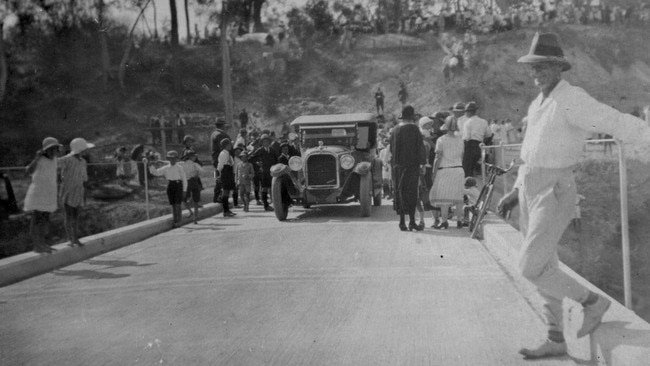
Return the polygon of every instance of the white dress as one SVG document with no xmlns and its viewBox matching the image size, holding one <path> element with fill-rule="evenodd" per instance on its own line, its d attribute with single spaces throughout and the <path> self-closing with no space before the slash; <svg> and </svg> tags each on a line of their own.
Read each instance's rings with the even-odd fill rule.
<svg viewBox="0 0 650 366">
<path fill-rule="evenodd" d="M 462 168 L 462 159 L 464 147 L 463 140 L 457 136 L 444 135 L 439 138 L 436 143 L 436 154 L 442 157 L 431 189 L 429 193 L 429 199 L 432 206 L 436 206 L 460 203 L 463 201 L 464 179 L 464 171 Z"/>
<path fill-rule="evenodd" d="M 57 196 L 57 163 L 56 159 L 50 159 L 42 156 L 38 161 L 32 177 L 32 181 L 27 191 L 24 203 L 24 211 L 28 212 L 33 211 L 52 212 L 56 211 L 58 207 Z"/>
</svg>

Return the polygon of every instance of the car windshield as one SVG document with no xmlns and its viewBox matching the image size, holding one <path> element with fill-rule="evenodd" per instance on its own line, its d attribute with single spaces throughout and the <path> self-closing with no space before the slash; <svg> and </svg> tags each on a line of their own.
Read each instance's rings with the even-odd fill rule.
<svg viewBox="0 0 650 366">
<path fill-rule="evenodd" d="M 324 145 L 354 146 L 357 137 L 356 126 L 352 124 L 350 125 L 311 126 L 305 126 L 301 127 L 301 142 L 304 148 L 318 147 L 321 140 Z"/>
</svg>

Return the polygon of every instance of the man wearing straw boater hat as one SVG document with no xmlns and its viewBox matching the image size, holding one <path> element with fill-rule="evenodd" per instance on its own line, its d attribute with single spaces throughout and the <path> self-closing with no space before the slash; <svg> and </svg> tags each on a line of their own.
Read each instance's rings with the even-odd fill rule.
<svg viewBox="0 0 650 366">
<path fill-rule="evenodd" d="M 584 321 L 577 334 L 578 338 L 591 334 L 598 326 L 610 305 L 610 299 L 589 290 L 558 267 L 558 242 L 572 217 L 576 200 L 576 187 L 573 172 L 580 158 L 585 140 L 594 133 L 608 133 L 624 141 L 650 141 L 650 128 L 640 119 L 620 112 L 596 100 L 581 88 L 571 85 L 562 78 L 562 72 L 570 70 L 572 66 L 565 57 L 559 43 L 559 37 L 552 33 L 535 33 L 529 53 L 517 61 L 530 66 L 530 75 L 541 92 L 529 107 L 527 115 L 528 124 L 521 150 L 521 165 L 514 189 L 503 197 L 498 206 L 501 213 L 520 205 L 520 229 L 524 237 L 518 265 L 522 275 L 536 286 L 545 303 L 544 309 L 548 330 L 547 339 L 534 347 L 521 349 L 520 353 L 527 359 L 553 357 L 567 354 L 567 346 L 564 339 L 562 315 L 562 302 L 565 296 L 583 305 Z"/>
</svg>

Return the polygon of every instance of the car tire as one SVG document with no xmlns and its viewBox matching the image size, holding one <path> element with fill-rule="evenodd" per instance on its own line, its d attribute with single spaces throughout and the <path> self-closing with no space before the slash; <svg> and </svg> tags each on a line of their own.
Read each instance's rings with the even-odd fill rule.
<svg viewBox="0 0 650 366">
<path fill-rule="evenodd" d="M 371 194 L 372 188 L 372 178 L 371 174 L 367 174 L 360 177 L 359 197 L 360 207 L 360 211 L 361 217 L 369 217 L 371 212 L 371 202 L 372 198 Z"/>
<path fill-rule="evenodd" d="M 287 217 L 288 213 L 288 205 L 283 202 L 282 198 L 282 185 L 283 183 L 281 177 L 273 177 L 272 182 L 272 197 L 277 198 L 274 201 L 273 205 L 276 218 L 280 221 L 285 221 Z"/>
</svg>

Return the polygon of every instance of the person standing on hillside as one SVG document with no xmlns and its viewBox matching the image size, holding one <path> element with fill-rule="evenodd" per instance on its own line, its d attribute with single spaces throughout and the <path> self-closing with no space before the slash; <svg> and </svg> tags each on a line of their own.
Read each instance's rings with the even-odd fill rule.
<svg viewBox="0 0 650 366">
<path fill-rule="evenodd" d="M 519 260 L 519 269 L 524 277 L 537 287 L 538 291 L 545 301 L 545 314 L 548 331 L 547 338 L 540 344 L 532 348 L 524 348 L 519 351 L 527 359 L 562 356 L 567 354 L 567 346 L 564 338 L 562 300 L 567 297 L 583 305 L 584 321 L 577 334 L 578 338 L 591 334 L 598 326 L 610 305 L 610 300 L 590 290 L 559 268 L 558 243 L 574 214 L 577 194 L 574 171 L 580 159 L 585 140 L 594 133 L 608 133 L 624 141 L 632 142 L 637 141 L 650 142 L 650 128 L 641 120 L 631 115 L 622 113 L 596 100 L 581 88 L 572 85 L 562 79 L 562 73 L 570 69 L 571 65 L 565 58 L 556 33 L 535 33 L 529 53 L 517 61 L 530 66 L 530 75 L 541 92 L 529 107 L 527 115 L 527 129 L 521 148 L 521 158 L 523 162 L 513 189 L 499 201 L 498 210 L 502 213 L 520 205 L 520 229 L 524 237 Z"/>
<path fill-rule="evenodd" d="M 216 128 L 212 133 L 210 137 L 211 143 L 211 154 L 213 165 L 215 168 L 215 185 L 214 189 L 213 202 L 221 202 L 221 197 L 222 185 L 218 170 L 216 170 L 219 163 L 219 155 L 222 149 L 221 145 L 221 141 L 225 139 L 230 139 L 229 135 L 225 131 L 226 121 L 222 118 L 218 118 L 215 124 Z"/>
<path fill-rule="evenodd" d="M 185 127 L 187 126 L 187 122 L 185 118 L 184 118 L 178 113 L 176 116 L 175 122 L 177 133 L 178 143 L 182 145 L 185 134 Z"/>
<path fill-rule="evenodd" d="M 398 92 L 398 98 L 400 102 L 402 105 L 403 106 L 405 105 L 408 99 L 408 94 L 405 83 L 404 82 L 400 82 L 400 88 Z"/>
<path fill-rule="evenodd" d="M 469 102 L 465 107 L 465 115 L 467 118 L 463 125 L 463 130 L 462 134 L 464 142 L 464 148 L 462 164 L 466 178 L 474 175 L 474 170 L 481 157 L 481 151 L 480 144 L 493 135 L 489 128 L 488 123 L 485 119 L 480 118 L 476 114 L 478 107 L 475 102 Z"/>
<path fill-rule="evenodd" d="M 239 115 L 240 124 L 240 128 L 245 130 L 247 127 L 249 120 L 249 116 L 245 108 L 243 108 Z"/>
<path fill-rule="evenodd" d="M 374 95 L 376 106 L 377 114 L 379 115 L 383 115 L 384 111 L 384 94 L 380 87 L 378 87 Z"/>
<path fill-rule="evenodd" d="M 401 231 L 412 230 L 423 230 L 415 223 L 415 212 L 418 199 L 418 186 L 419 182 L 421 165 L 425 165 L 425 154 L 422 134 L 418 126 L 414 123 L 416 118 L 414 108 L 408 105 L 403 108 L 399 118 L 402 122 L 395 127 L 391 135 L 390 150 L 392 158 L 393 181 L 395 186 L 394 207 L 400 218 L 399 227 Z M 405 215 L 409 216 L 409 226 L 407 227 L 405 223 Z"/>
</svg>

